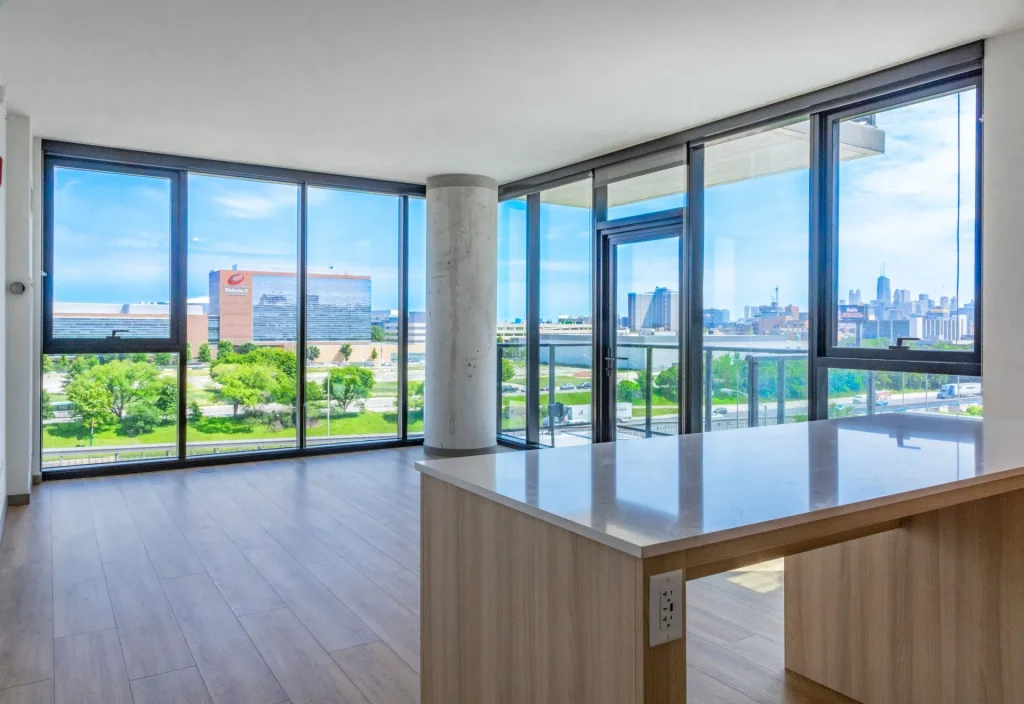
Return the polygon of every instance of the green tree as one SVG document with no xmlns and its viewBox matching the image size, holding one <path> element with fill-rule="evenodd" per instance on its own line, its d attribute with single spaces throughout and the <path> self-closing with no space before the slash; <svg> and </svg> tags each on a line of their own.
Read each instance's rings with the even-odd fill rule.
<svg viewBox="0 0 1024 704">
<path fill-rule="evenodd" d="M 156 380 L 152 402 L 153 406 L 159 411 L 164 418 L 172 418 L 176 415 L 177 409 L 178 386 L 176 378 L 172 377 L 162 376 Z"/>
<path fill-rule="evenodd" d="M 190 342 L 186 342 L 186 346 L 185 361 L 186 363 L 191 362 L 193 358 L 192 351 L 192 347 Z"/>
<path fill-rule="evenodd" d="M 159 353 L 155 353 L 153 356 L 153 360 L 156 365 L 161 366 L 167 366 L 171 365 L 172 361 L 172 357 L 171 353 L 167 352 L 163 352 Z"/>
<path fill-rule="evenodd" d="M 644 397 L 642 388 L 640 384 L 634 381 L 628 380 L 623 380 L 618 383 L 616 397 L 619 402 L 629 402 L 631 403 Z"/>
<path fill-rule="evenodd" d="M 234 353 L 234 346 L 229 340 L 221 339 L 217 345 L 217 355 L 218 361 L 227 361 L 227 357 Z"/>
<path fill-rule="evenodd" d="M 90 354 L 83 354 L 75 357 L 73 361 L 67 366 L 67 376 L 70 381 L 99 365 L 99 360 L 97 356 Z"/>
<path fill-rule="evenodd" d="M 963 414 L 967 416 L 978 417 L 983 417 L 983 407 L 979 405 L 970 405 L 964 410 Z"/>
<path fill-rule="evenodd" d="M 314 345 L 307 346 L 306 357 L 307 361 L 311 363 L 318 359 L 320 355 L 320 350 L 318 346 Z"/>
<path fill-rule="evenodd" d="M 378 352 L 376 348 L 373 348 L 371 352 L 370 359 L 375 362 L 377 360 L 379 356 Z"/>
<path fill-rule="evenodd" d="M 373 372 L 369 369 L 358 367 L 331 368 L 328 376 L 324 381 L 325 394 L 345 413 L 349 406 L 358 399 L 368 398 L 375 383 Z M 329 390 L 327 384 L 331 384 Z"/>
<path fill-rule="evenodd" d="M 40 407 L 42 419 L 47 420 L 55 417 L 55 412 L 52 403 L 51 396 L 46 389 L 41 389 Z"/>
<path fill-rule="evenodd" d="M 384 330 L 381 326 L 377 325 L 371 325 L 371 340 L 378 343 L 386 341 L 386 335 Z"/>
<path fill-rule="evenodd" d="M 344 361 L 347 363 L 353 352 L 352 344 L 346 342 L 342 344 L 339 348 L 339 352 L 342 356 Z"/>
<path fill-rule="evenodd" d="M 198 360 L 203 363 L 208 363 L 212 362 L 212 355 L 210 346 L 208 342 L 203 342 L 198 349 Z"/>
<path fill-rule="evenodd" d="M 424 405 L 424 382 L 409 382 L 408 387 L 408 407 L 410 412 L 422 412 Z"/>
<path fill-rule="evenodd" d="M 235 351 L 239 354 L 245 355 L 260 349 L 259 346 L 252 342 L 246 342 L 237 348 Z"/>
<path fill-rule="evenodd" d="M 148 354 L 141 352 L 137 352 L 130 355 L 130 361 L 137 363 L 144 363 L 149 361 L 149 357 Z"/>
<path fill-rule="evenodd" d="M 193 423 L 196 423 L 202 420 L 204 416 L 202 409 L 197 401 L 193 400 L 189 405 L 188 420 Z"/>
<path fill-rule="evenodd" d="M 153 365 L 147 362 L 116 361 L 94 367 L 87 373 L 88 377 L 94 379 L 103 385 L 111 395 L 111 411 L 119 419 L 123 419 L 126 409 L 137 401 L 152 401 L 157 393 L 157 379 L 160 371 Z"/>
<path fill-rule="evenodd" d="M 59 369 L 66 371 L 69 365 L 69 360 L 66 354 L 62 354 L 59 359 L 58 365 L 57 365 Z"/>
<path fill-rule="evenodd" d="M 245 353 L 239 358 L 232 360 L 237 363 L 273 367 L 285 375 L 293 379 L 297 376 L 297 361 L 295 353 L 280 348 L 258 347 Z"/>
<path fill-rule="evenodd" d="M 80 421 L 89 431 L 89 445 L 93 444 L 95 430 L 113 421 L 115 417 L 111 411 L 113 400 L 111 392 L 99 381 L 88 376 L 81 375 L 69 382 L 66 388 L 66 393 L 71 405 L 73 417 Z"/>
<path fill-rule="evenodd" d="M 276 385 L 278 372 L 274 368 L 255 365 L 231 364 L 221 364 L 214 368 L 211 374 L 220 387 L 216 392 L 217 399 L 233 406 L 233 415 L 237 416 L 239 406 L 251 409 L 268 400 L 270 393 Z"/>
<path fill-rule="evenodd" d="M 658 393 L 663 397 L 674 402 L 678 399 L 679 371 L 678 365 L 674 365 L 657 374 L 654 380 L 654 386 Z"/>
<path fill-rule="evenodd" d="M 325 389 L 323 384 L 313 381 L 307 381 L 306 386 L 305 401 L 309 409 L 319 409 L 325 398 Z"/>
<path fill-rule="evenodd" d="M 51 358 L 47 355 L 43 355 L 41 362 L 41 368 L 43 373 L 53 372 L 54 368 L 54 365 Z"/>
<path fill-rule="evenodd" d="M 513 363 L 508 358 L 502 358 L 501 367 L 501 379 L 503 383 L 510 382 L 515 376 L 515 369 Z"/>
<path fill-rule="evenodd" d="M 147 401 L 142 401 L 132 405 L 128 410 L 127 414 L 122 423 L 122 429 L 128 436 L 139 436 L 153 432 L 161 421 L 161 412 L 154 404 Z"/>
</svg>

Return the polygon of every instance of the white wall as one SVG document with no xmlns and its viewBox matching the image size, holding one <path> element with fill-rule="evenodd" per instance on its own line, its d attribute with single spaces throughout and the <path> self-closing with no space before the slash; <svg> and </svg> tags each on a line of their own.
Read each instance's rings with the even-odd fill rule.
<svg viewBox="0 0 1024 704">
<path fill-rule="evenodd" d="M 6 261 L 5 265 L 6 351 L 6 483 L 8 496 L 29 494 L 31 490 L 32 444 L 33 430 L 38 414 L 33 396 L 33 379 L 38 376 L 34 355 L 33 277 L 32 254 L 33 245 L 32 180 L 33 145 L 30 120 L 25 115 L 7 114 L 7 164 Z M 14 295 L 9 288 L 15 281 L 24 284 L 25 292 Z"/>
<path fill-rule="evenodd" d="M 5 102 L 0 102 L 0 158 L 3 162 L 0 190 L 0 241 L 6 242 L 6 199 L 8 188 L 8 167 L 6 139 L 6 106 Z M 4 488 L 3 495 L 0 499 L 0 529 L 2 529 L 2 518 L 6 508 L 6 473 L 4 460 L 6 451 L 5 416 L 4 404 L 0 403 L 0 487 Z M 0 306 L 0 369 L 6 369 L 4 351 L 6 335 L 5 315 L 4 306 Z M 6 398 L 5 374 L 0 374 L 0 398 Z M 4 270 L 5 262 L 5 248 L 0 246 L 0 270 Z"/>
<path fill-rule="evenodd" d="M 1024 366 L 1021 361 L 1024 350 L 1024 198 L 1024 30 L 987 40 L 985 48 L 984 99 L 983 230 L 983 360 L 985 416 L 1024 419 Z"/>
</svg>

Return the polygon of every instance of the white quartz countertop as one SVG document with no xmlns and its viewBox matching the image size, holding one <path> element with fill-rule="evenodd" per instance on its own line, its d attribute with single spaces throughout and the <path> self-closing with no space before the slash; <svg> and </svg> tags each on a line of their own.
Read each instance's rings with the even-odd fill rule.
<svg viewBox="0 0 1024 704">
<path fill-rule="evenodd" d="M 1024 475 L 1024 423 L 994 419 L 946 418 L 907 412 L 871 416 L 612 443 L 419 462 L 416 468 L 428 475 L 641 558 L 662 554 L 783 525 L 791 525 L 946 492 L 961 491 L 981 483 Z"/>
</svg>

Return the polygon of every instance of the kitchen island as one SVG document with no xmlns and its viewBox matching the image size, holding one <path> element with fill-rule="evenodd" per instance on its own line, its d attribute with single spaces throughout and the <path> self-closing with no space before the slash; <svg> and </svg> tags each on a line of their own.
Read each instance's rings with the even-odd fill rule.
<svg viewBox="0 0 1024 704">
<path fill-rule="evenodd" d="M 785 556 L 785 667 L 861 702 L 1024 702 L 1024 424 L 901 413 L 685 436 L 422 462 L 422 701 L 426 704 L 528 703 L 643 704 L 686 702 L 686 660 L 685 599 L 664 587 L 674 578 L 685 581 Z"/>
</svg>

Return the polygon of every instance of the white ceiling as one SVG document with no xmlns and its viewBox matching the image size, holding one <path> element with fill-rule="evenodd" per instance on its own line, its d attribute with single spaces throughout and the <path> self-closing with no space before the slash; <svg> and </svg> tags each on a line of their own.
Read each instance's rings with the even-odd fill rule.
<svg viewBox="0 0 1024 704">
<path fill-rule="evenodd" d="M 0 9 L 0 73 L 8 85 L 9 109 L 31 115 L 37 136 L 82 142 L 417 182 L 437 173 L 481 173 L 505 182 L 584 159 L 1016 27 L 1024 23 L 1024 0 L 574 0 L 7 0 Z"/>
</svg>

